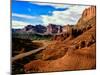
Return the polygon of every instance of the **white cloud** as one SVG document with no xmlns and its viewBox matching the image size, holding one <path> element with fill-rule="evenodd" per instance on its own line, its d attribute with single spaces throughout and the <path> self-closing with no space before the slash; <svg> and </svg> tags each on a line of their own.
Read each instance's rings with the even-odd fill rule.
<svg viewBox="0 0 100 75">
<path fill-rule="evenodd" d="M 18 29 L 16 28 L 21 28 L 25 27 L 25 26 L 30 24 L 30 23 L 19 21 L 13 20 L 12 23 L 12 28 Z"/>
<path fill-rule="evenodd" d="M 29 3 L 40 5 L 44 5 L 42 6 L 46 5 L 53 6 L 55 8 L 66 8 L 70 6 L 65 4 L 61 4 L 55 3 L 56 4 L 52 3 L 41 3 L 43 2 L 39 3 L 31 2 Z"/>
<path fill-rule="evenodd" d="M 88 6 L 83 6 L 74 5 L 70 6 L 68 10 L 62 11 L 54 11 L 52 16 L 43 15 L 41 16 L 43 19 L 43 23 L 47 25 L 47 24 L 51 23 L 56 24 L 66 25 L 67 24 L 76 24 L 78 20 L 81 16 L 82 13 L 85 8 L 90 7 Z"/>
<path fill-rule="evenodd" d="M 14 16 L 17 17 L 25 18 L 30 19 L 34 19 L 35 17 L 34 16 L 26 15 L 22 14 L 12 13 L 13 18 Z M 28 10 L 29 10 L 29 9 L 28 8 Z"/>
<path fill-rule="evenodd" d="M 40 23 L 41 24 L 42 23 L 44 25 L 48 25 L 50 23 L 54 24 L 63 25 L 72 24 L 73 25 L 74 24 L 75 25 L 80 17 L 81 17 L 81 15 L 84 9 L 89 7 L 90 6 L 86 6 L 74 5 L 68 5 L 67 8 L 69 8 L 63 11 L 53 11 L 52 14 L 54 14 L 50 16 L 48 15 L 40 15 L 38 18 L 40 18 L 41 23 L 36 20 L 38 20 L 37 17 L 36 16 L 32 16 L 20 14 L 12 13 L 12 16 L 15 16 L 25 18 L 32 19 L 34 23 L 32 24 Z M 31 23 L 29 23 L 20 21 L 14 21 L 13 19 L 12 23 L 12 27 L 15 28 L 22 28 L 27 25 Z M 55 6 L 57 5 L 59 4 L 55 4 Z M 47 4 L 42 4 L 45 5 Z M 50 3 L 49 5 L 51 5 Z M 29 10 L 30 12 L 30 9 Z"/>
</svg>

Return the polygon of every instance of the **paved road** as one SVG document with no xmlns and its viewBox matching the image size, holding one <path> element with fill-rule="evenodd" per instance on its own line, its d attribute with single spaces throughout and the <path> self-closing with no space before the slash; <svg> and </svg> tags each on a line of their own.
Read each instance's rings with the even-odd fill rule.
<svg viewBox="0 0 100 75">
<path fill-rule="evenodd" d="M 43 47 L 33 50 L 31 50 L 31 51 L 20 54 L 13 57 L 12 58 L 12 63 L 14 61 L 22 58 L 28 56 L 32 54 L 34 54 L 46 48 L 48 46 L 43 46 Z"/>
</svg>

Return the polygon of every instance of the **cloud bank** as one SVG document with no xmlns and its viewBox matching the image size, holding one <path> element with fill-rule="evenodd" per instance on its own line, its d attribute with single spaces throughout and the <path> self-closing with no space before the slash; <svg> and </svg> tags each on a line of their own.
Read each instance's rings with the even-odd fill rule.
<svg viewBox="0 0 100 75">
<path fill-rule="evenodd" d="M 14 17 L 23 18 L 24 20 L 23 21 L 19 20 L 12 20 L 12 27 L 15 28 L 22 28 L 27 25 L 30 24 L 34 25 L 37 24 L 41 24 L 46 26 L 51 23 L 54 24 L 61 25 L 65 25 L 70 24 L 71 25 L 75 25 L 81 16 L 84 9 L 90 7 L 88 6 L 74 5 L 69 5 L 61 4 L 57 4 L 43 3 L 34 3 L 35 4 L 39 5 L 46 6 L 46 5 L 51 6 L 55 8 L 66 8 L 66 10 L 60 11 L 56 10 L 52 12 L 49 12 L 53 14 L 51 15 L 44 15 L 34 16 L 23 14 L 16 13 L 12 13 L 12 17 Z M 29 8 L 28 9 L 31 13 L 31 9 Z M 33 3 L 33 2 L 30 2 L 32 5 Z M 27 20 L 28 21 L 25 20 L 26 18 Z"/>
<path fill-rule="evenodd" d="M 44 25 L 48 25 L 50 23 L 63 25 L 70 24 L 72 25 L 77 23 L 78 19 L 80 18 L 82 13 L 85 8 L 88 8 L 88 6 L 79 6 L 75 5 L 77 6 L 70 5 L 68 10 L 62 11 L 57 11 L 51 12 L 54 14 L 52 16 L 44 15 L 42 15 Z M 67 7 L 68 7 L 68 6 L 67 5 Z"/>
<path fill-rule="evenodd" d="M 28 15 L 22 14 L 12 13 L 13 18 L 14 17 L 18 17 L 30 19 L 34 19 L 35 17 Z"/>
<path fill-rule="evenodd" d="M 12 28 L 18 29 L 23 28 L 29 24 L 30 24 L 30 23 L 19 21 L 13 20 L 12 23 Z"/>
</svg>

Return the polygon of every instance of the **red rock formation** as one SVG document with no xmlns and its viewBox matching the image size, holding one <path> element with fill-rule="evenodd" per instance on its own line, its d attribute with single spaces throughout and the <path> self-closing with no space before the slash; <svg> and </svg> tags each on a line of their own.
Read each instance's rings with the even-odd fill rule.
<svg viewBox="0 0 100 75">
<path fill-rule="evenodd" d="M 74 25 L 65 25 L 67 26 L 63 26 L 63 32 L 71 32 L 71 30 L 73 26 Z"/>
<path fill-rule="evenodd" d="M 79 28 L 76 26 L 72 28 L 71 26 L 71 28 L 67 26 L 65 29 L 68 34 L 65 33 L 57 36 L 56 35 L 55 40 L 58 40 L 56 41 L 52 41 L 52 44 L 49 44 L 46 49 L 41 52 L 40 53 L 41 58 L 36 60 L 31 61 L 28 63 L 24 65 L 24 69 L 25 73 L 38 72 L 49 72 L 54 71 L 77 70 L 91 69 L 95 69 L 96 67 L 96 19 L 95 21 L 96 11 L 95 12 L 96 7 L 95 6 L 91 6 L 90 8 L 85 9 L 82 15 L 82 16 L 78 22 L 78 24 L 76 24 L 83 28 Z M 70 36 L 74 37 L 70 39 Z M 61 39 L 64 39 L 60 41 L 57 41 Z"/>
<path fill-rule="evenodd" d="M 47 27 L 47 32 L 45 33 L 51 34 L 55 33 L 58 34 L 62 32 L 62 26 L 53 24 L 49 24 Z"/>
<path fill-rule="evenodd" d="M 91 18 L 96 16 L 96 7 L 95 6 L 91 6 L 90 8 L 85 9 L 82 15 L 82 17 L 84 20 L 88 20 L 91 19 Z"/>
<path fill-rule="evenodd" d="M 67 26 L 63 26 L 62 30 L 63 32 L 61 34 L 55 35 L 54 36 L 52 39 L 53 40 L 62 41 L 66 39 L 68 37 L 69 37 L 72 32 L 72 28 L 75 26 L 69 25 L 65 25 Z"/>
<path fill-rule="evenodd" d="M 96 6 L 90 6 L 92 7 L 87 8 L 84 10 L 82 15 L 77 24 L 77 26 L 81 27 L 80 26 L 84 23 L 82 22 L 85 22 L 96 16 Z"/>
</svg>

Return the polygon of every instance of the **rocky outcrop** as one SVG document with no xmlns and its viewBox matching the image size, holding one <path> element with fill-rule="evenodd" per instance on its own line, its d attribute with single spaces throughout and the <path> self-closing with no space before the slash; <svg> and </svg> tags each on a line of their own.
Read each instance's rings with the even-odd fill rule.
<svg viewBox="0 0 100 75">
<path fill-rule="evenodd" d="M 34 30 L 35 28 L 36 27 L 32 25 L 28 25 L 24 27 L 23 30 L 24 31 Z"/>
<path fill-rule="evenodd" d="M 62 32 L 62 26 L 53 24 L 49 24 L 47 27 L 47 33 L 50 34 L 58 34 Z"/>
<path fill-rule="evenodd" d="M 87 21 L 96 16 L 96 7 L 95 6 L 91 6 L 91 7 L 84 10 L 82 16 L 82 18 L 86 21 L 87 19 Z"/>
<path fill-rule="evenodd" d="M 63 32 L 71 32 L 71 29 L 75 26 L 73 25 L 66 25 L 64 26 L 63 27 Z"/>
<path fill-rule="evenodd" d="M 78 27 L 82 26 L 83 23 L 93 18 L 94 17 L 96 17 L 96 7 L 94 6 L 90 6 L 92 7 L 87 8 L 84 10 L 82 15 L 77 24 Z"/>
<path fill-rule="evenodd" d="M 53 40 L 62 41 L 69 37 L 70 35 L 71 37 L 72 30 L 74 26 L 72 25 L 65 25 L 67 26 L 63 26 L 62 31 L 63 32 L 57 35 L 53 35 L 55 36 L 51 39 Z"/>
<path fill-rule="evenodd" d="M 44 33 L 48 30 L 47 29 L 45 26 L 41 25 L 36 25 L 35 27 L 35 31 L 39 33 Z"/>
<path fill-rule="evenodd" d="M 45 26 L 39 25 L 34 26 L 32 25 L 28 25 L 21 30 L 25 32 L 26 32 L 39 33 L 45 33 L 47 29 L 46 28 Z"/>
</svg>

